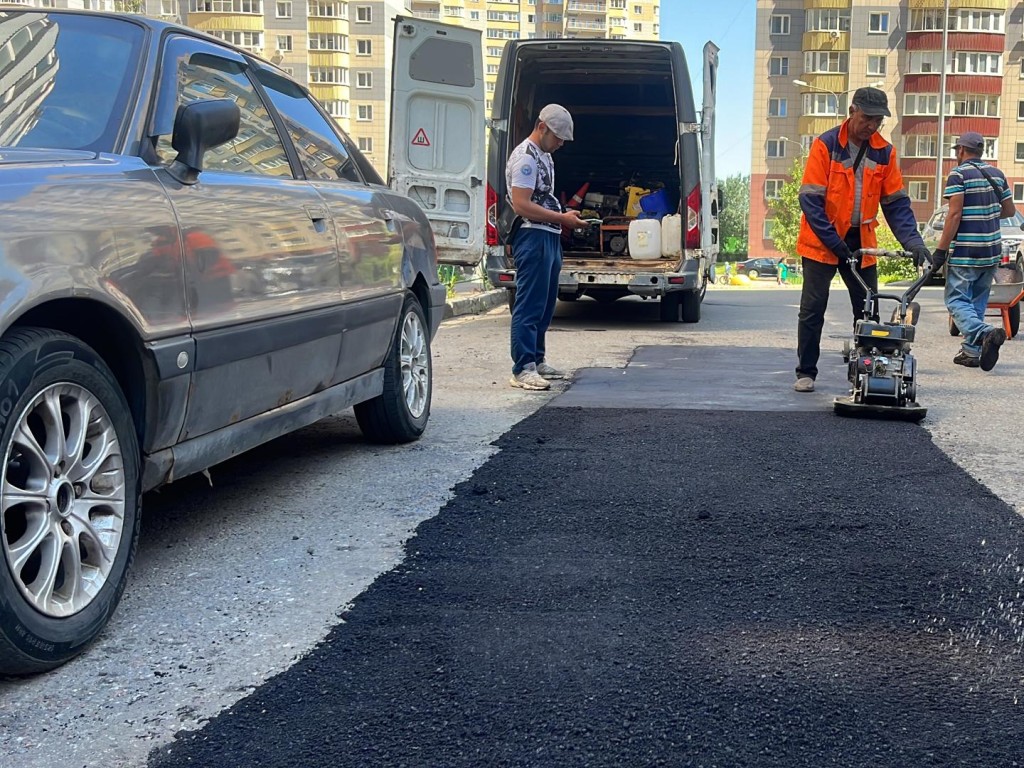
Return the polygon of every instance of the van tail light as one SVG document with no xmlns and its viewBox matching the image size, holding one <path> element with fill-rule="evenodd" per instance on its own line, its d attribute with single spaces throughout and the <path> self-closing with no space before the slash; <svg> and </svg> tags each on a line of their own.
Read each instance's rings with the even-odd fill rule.
<svg viewBox="0 0 1024 768">
<path fill-rule="evenodd" d="M 494 246 L 498 245 L 498 236 L 496 224 L 497 220 L 497 209 L 498 195 L 489 183 L 486 189 L 486 242 L 488 246 Z"/>
<path fill-rule="evenodd" d="M 684 247 L 687 249 L 696 249 L 700 247 L 700 208 L 701 198 L 699 185 L 691 190 L 686 199 L 686 227 L 684 239 Z"/>
</svg>

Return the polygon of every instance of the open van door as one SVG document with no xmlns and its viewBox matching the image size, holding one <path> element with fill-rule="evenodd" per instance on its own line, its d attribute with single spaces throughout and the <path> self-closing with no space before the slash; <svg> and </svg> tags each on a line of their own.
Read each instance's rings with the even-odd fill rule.
<svg viewBox="0 0 1024 768">
<path fill-rule="evenodd" d="M 389 152 L 389 187 L 408 196 L 423 208 L 432 225 L 440 263 L 477 265 L 483 257 L 485 230 L 485 98 L 480 31 L 398 15 L 395 20 L 390 147 Z"/>
<path fill-rule="evenodd" d="M 702 105 L 700 138 L 701 150 L 701 181 L 700 242 L 704 263 L 709 279 L 714 280 L 716 263 L 720 248 L 719 213 L 719 192 L 717 182 L 715 164 L 715 140 L 718 58 L 719 48 L 709 40 L 704 47 L 703 56 L 703 72 Z"/>
</svg>

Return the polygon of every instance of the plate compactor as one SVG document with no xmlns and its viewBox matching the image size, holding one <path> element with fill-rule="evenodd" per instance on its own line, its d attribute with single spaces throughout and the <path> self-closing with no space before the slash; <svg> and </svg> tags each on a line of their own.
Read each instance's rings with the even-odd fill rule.
<svg viewBox="0 0 1024 768">
<path fill-rule="evenodd" d="M 866 294 L 863 317 L 855 321 L 853 339 L 844 343 L 843 357 L 848 366 L 848 377 L 852 390 L 848 396 L 835 398 L 833 406 L 836 413 L 843 416 L 921 421 L 928 411 L 917 402 L 917 379 L 916 360 L 910 352 L 921 307 L 913 300 L 923 285 L 930 279 L 935 267 L 929 267 L 902 295 L 880 293 L 871 289 L 857 271 L 858 255 L 872 255 L 878 257 L 911 257 L 910 252 L 875 249 L 862 249 L 853 253 L 848 262 L 855 279 L 864 287 Z M 898 305 L 887 322 L 879 322 L 879 304 L 881 300 L 895 301 Z"/>
</svg>

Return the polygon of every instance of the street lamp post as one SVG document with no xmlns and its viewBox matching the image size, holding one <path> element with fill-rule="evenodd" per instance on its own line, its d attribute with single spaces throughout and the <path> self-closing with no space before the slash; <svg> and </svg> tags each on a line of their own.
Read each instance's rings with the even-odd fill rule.
<svg viewBox="0 0 1024 768">
<path fill-rule="evenodd" d="M 834 97 L 836 105 L 836 113 L 839 117 L 839 105 L 840 97 L 850 93 L 855 92 L 859 88 L 852 88 L 839 93 L 813 85 L 803 80 L 795 79 L 791 82 L 801 87 L 831 95 Z M 884 81 L 877 81 L 867 84 L 867 87 L 873 87 L 877 88 L 884 85 Z"/>
<path fill-rule="evenodd" d="M 938 110 L 937 161 L 936 165 L 935 198 L 936 203 L 935 208 L 939 209 L 942 198 L 943 182 L 943 169 L 945 134 L 945 116 L 946 82 L 948 42 L 949 12 L 950 5 L 949 0 L 945 0 L 944 6 L 940 82 L 940 88 Z"/>
</svg>

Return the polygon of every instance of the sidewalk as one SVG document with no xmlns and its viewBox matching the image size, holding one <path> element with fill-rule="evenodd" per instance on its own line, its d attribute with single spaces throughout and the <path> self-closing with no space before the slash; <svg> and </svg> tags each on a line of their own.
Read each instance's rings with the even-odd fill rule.
<svg viewBox="0 0 1024 768">
<path fill-rule="evenodd" d="M 478 314 L 507 303 L 507 292 L 505 288 L 496 289 L 485 286 L 482 279 L 478 277 L 461 281 L 455 285 L 455 296 L 447 300 L 444 319 L 467 314 Z"/>
</svg>

